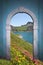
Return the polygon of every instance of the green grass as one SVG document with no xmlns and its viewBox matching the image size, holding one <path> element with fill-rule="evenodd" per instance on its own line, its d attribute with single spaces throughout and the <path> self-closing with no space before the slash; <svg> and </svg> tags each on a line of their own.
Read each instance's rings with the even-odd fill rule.
<svg viewBox="0 0 43 65">
<path fill-rule="evenodd" d="M 12 65 L 12 62 L 10 60 L 0 59 L 0 65 Z"/>
<path fill-rule="evenodd" d="M 11 54 L 12 52 L 11 57 L 11 61 L 13 65 L 32 65 L 30 64 L 35 65 L 32 61 L 19 51 L 16 49 L 12 47 L 11 50 Z"/>
</svg>

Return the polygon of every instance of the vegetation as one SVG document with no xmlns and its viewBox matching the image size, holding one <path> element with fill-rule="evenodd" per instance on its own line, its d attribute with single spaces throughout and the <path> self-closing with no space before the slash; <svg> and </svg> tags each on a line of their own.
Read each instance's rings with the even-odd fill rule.
<svg viewBox="0 0 43 65">
<path fill-rule="evenodd" d="M 28 53 L 29 51 L 31 55 L 32 53 L 32 45 L 29 43 L 19 38 L 18 37 L 18 36 L 13 34 L 12 32 L 11 34 L 11 42 L 10 51 L 11 59 L 10 60 L 0 59 L 0 65 L 35 65 L 33 61 L 28 57 L 20 51 L 18 50 L 19 46 L 20 47 L 28 51 Z M 43 65 L 42 62 L 41 64 L 37 64 L 39 65 Z M 20 48 L 20 50 L 21 50 L 21 49 Z M 22 51 L 23 51 L 23 50 L 22 49 Z M 17 48 L 17 47 L 18 47 L 18 48 Z"/>
<path fill-rule="evenodd" d="M 16 49 L 12 47 L 11 52 L 12 52 L 11 57 L 11 61 L 13 65 L 32 65 L 30 64 L 35 65 L 32 61 L 19 51 Z"/>
<path fill-rule="evenodd" d="M 13 65 L 11 61 L 9 60 L 4 59 L 0 59 L 0 65 Z"/>
<path fill-rule="evenodd" d="M 11 60 L 13 64 L 14 65 L 36 65 L 32 62 L 34 61 L 29 60 L 31 59 L 29 58 L 20 51 L 18 49 L 20 46 L 22 49 L 26 49 L 27 50 L 32 54 L 32 45 L 29 43 L 19 38 L 18 37 L 18 36 L 12 33 L 11 34 L 11 48 L 10 46 L 11 52 Z M 16 46 L 16 47 L 15 48 L 15 46 Z M 21 50 L 21 49 L 20 48 L 20 50 Z M 22 50 L 22 51 L 23 51 L 24 50 Z M 31 50 L 31 51 L 30 52 L 30 50 Z M 17 48 L 17 47 L 18 47 L 18 48 Z"/>
</svg>

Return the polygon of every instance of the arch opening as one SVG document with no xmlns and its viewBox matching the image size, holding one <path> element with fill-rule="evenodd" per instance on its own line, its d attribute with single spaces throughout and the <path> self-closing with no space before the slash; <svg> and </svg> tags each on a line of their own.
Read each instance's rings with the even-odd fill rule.
<svg viewBox="0 0 43 65">
<path fill-rule="evenodd" d="M 10 50 L 9 51 L 10 47 L 10 30 L 11 32 L 10 23 L 11 19 L 15 14 L 20 13 L 25 13 L 31 16 L 33 20 L 34 24 L 33 25 L 33 58 L 37 59 L 38 51 L 38 21 L 35 15 L 34 14 L 34 13 L 27 9 L 23 7 L 20 7 L 14 10 L 8 15 L 6 23 L 6 45 L 7 51 L 6 52 L 7 58 L 10 58 L 10 52 L 9 54 Z"/>
</svg>

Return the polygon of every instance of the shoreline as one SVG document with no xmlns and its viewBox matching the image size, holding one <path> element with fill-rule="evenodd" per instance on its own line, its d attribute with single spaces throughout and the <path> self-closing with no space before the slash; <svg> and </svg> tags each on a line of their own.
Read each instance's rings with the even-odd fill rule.
<svg viewBox="0 0 43 65">
<path fill-rule="evenodd" d="M 17 36 L 20 38 L 23 38 L 23 36 L 21 35 Z"/>
<path fill-rule="evenodd" d="M 16 32 L 34 32 L 32 31 L 13 31 Z"/>
</svg>

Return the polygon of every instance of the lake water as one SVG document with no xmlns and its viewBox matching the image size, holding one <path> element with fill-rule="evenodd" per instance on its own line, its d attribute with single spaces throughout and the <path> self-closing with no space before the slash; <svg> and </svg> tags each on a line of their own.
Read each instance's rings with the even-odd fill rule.
<svg viewBox="0 0 43 65">
<path fill-rule="evenodd" d="M 23 39 L 28 42 L 33 43 L 33 32 L 14 32 L 14 34 L 18 34 L 22 36 L 22 40 Z"/>
</svg>

